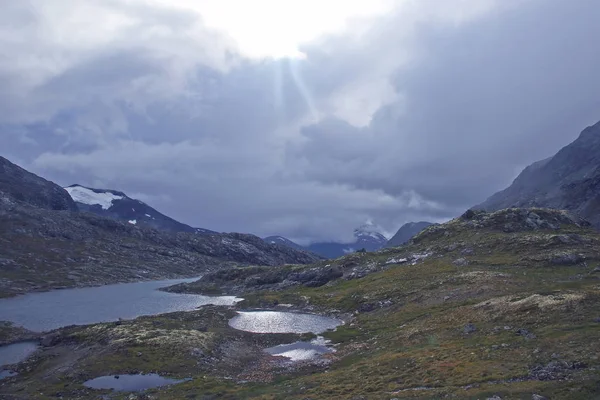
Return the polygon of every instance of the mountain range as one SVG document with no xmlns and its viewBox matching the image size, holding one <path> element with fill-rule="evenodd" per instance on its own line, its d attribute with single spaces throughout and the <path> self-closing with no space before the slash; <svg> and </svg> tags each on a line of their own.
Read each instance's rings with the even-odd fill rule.
<svg viewBox="0 0 600 400">
<path fill-rule="evenodd" d="M 600 121 L 594 125 L 584 129 L 576 140 L 559 151 L 554 156 L 534 163 L 523 170 L 509 187 L 493 195 L 475 208 L 491 211 L 512 207 L 543 207 L 569 210 L 590 221 L 596 228 L 600 229 Z"/>
<path fill-rule="evenodd" d="M 282 236 L 270 236 L 263 239 L 269 243 L 276 243 L 296 249 L 303 249 L 326 258 L 337 258 L 360 250 L 375 251 L 383 248 L 387 242 L 387 238 L 377 231 L 377 227 L 371 223 L 367 223 L 354 230 L 354 241 L 349 243 L 331 242 L 320 242 L 312 243 L 306 246 L 302 246 Z"/>
<path fill-rule="evenodd" d="M 58 185 L 39 177 L 0 157 L 0 297 L 33 291 L 69 287 L 89 286 L 129 281 L 198 276 L 207 271 L 237 265 L 272 265 L 309 263 L 320 259 L 313 254 L 279 245 L 266 243 L 257 236 L 237 233 L 216 233 L 202 234 L 154 229 L 150 224 L 122 221 L 127 215 L 114 213 L 119 219 L 111 218 L 88 211 L 101 209 L 105 211 L 118 210 L 121 205 L 112 203 L 118 200 L 122 206 L 136 205 L 140 211 L 155 217 L 155 221 L 170 221 L 167 217 L 119 192 L 83 190 L 78 185 L 71 190 L 78 202 L 74 201 L 70 194 Z M 93 197 L 101 203 L 86 204 L 85 209 L 78 210 L 82 200 L 91 203 Z M 82 199 L 83 193 L 93 196 Z"/>
</svg>

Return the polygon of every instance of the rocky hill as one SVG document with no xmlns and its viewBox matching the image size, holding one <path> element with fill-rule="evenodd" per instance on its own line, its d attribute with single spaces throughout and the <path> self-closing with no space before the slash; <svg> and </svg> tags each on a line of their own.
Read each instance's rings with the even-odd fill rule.
<svg viewBox="0 0 600 400">
<path fill-rule="evenodd" d="M 36 290 L 93 285 L 140 280 L 197 276 L 207 271 L 234 265 L 276 265 L 292 263 L 309 263 L 319 259 L 314 255 L 283 246 L 269 244 L 255 236 L 235 233 L 199 235 L 195 233 L 158 231 L 86 212 L 76 211 L 75 203 L 64 189 L 25 171 L 2 158 L 0 205 L 0 297 Z"/>
<path fill-rule="evenodd" d="M 492 211 L 510 207 L 545 207 L 570 210 L 589 220 L 595 227 L 600 229 L 600 122 L 585 129 L 575 141 L 562 149 L 552 157 L 535 163 L 526 168 L 514 181 L 511 186 L 502 191 L 495 194 L 476 208 Z"/>
<path fill-rule="evenodd" d="M 73 199 L 81 211 L 91 212 L 98 215 L 123 221 L 135 225 L 173 232 L 186 232 L 204 234 L 217 233 L 213 231 L 201 228 L 195 228 L 175 220 L 159 212 L 145 203 L 139 200 L 131 198 L 122 192 L 113 190 L 88 188 L 77 184 L 64 188 Z"/>
<path fill-rule="evenodd" d="M 600 235 L 585 221 L 564 211 L 545 209 L 509 209 L 491 213 L 471 211 L 450 222 L 427 228 L 405 245 L 370 253 L 355 253 L 336 260 L 295 267 L 236 269 L 208 274 L 198 282 L 171 288 L 175 291 L 206 293 L 217 288 L 226 293 L 242 293 L 245 301 L 237 306 L 241 309 L 256 307 L 289 309 L 290 305 L 299 309 L 345 317 L 346 325 L 323 335 L 334 342 L 336 351 L 318 366 L 302 372 L 277 369 L 279 360 L 265 360 L 263 365 L 271 365 L 269 379 L 242 383 L 219 386 L 221 396 L 256 398 L 323 399 L 367 398 L 380 399 L 435 399 L 440 398 L 497 399 L 587 399 L 599 397 L 598 372 L 600 365 L 597 348 L 600 343 Z M 160 398 L 193 394 L 200 386 L 170 388 Z"/>
<path fill-rule="evenodd" d="M 412 238 L 426 228 L 434 224 L 428 222 L 422 221 L 420 222 L 412 222 L 404 224 L 396 233 L 386 244 L 385 247 L 393 247 L 401 245 L 408 242 Z"/>
</svg>

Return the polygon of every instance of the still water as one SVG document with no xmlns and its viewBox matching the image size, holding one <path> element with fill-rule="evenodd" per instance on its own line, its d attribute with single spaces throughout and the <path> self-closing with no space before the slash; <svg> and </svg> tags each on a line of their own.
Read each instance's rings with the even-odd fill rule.
<svg viewBox="0 0 600 400">
<path fill-rule="evenodd" d="M 0 346 L 0 368 L 7 365 L 15 364 L 24 360 L 28 358 L 31 354 L 37 350 L 38 346 L 37 342 L 30 341 L 26 341 L 3 346 Z"/>
<path fill-rule="evenodd" d="M 290 312 L 266 311 L 246 311 L 241 312 L 229 321 L 229 325 L 234 328 L 240 330 L 257 333 L 321 333 L 335 328 L 343 323 L 341 320 L 319 315 Z"/>
<path fill-rule="evenodd" d="M 130 375 L 119 375 L 103 376 L 84 382 L 84 386 L 94 389 L 110 389 L 118 391 L 138 391 L 180 383 L 189 380 L 189 379 L 178 380 L 169 378 L 166 378 L 156 374 L 134 374 Z"/>
<path fill-rule="evenodd" d="M 207 304 L 222 305 L 231 305 L 240 300 L 232 296 L 211 297 L 199 295 L 170 293 L 157 290 L 157 289 L 183 282 L 190 282 L 197 279 L 170 280 L 130 283 L 109 285 L 97 287 L 57 290 L 48 292 L 34 293 L 7 299 L 0 299 L 0 321 L 9 321 L 34 331 L 46 331 L 69 325 L 81 325 L 102 322 L 115 321 L 120 318 L 129 319 L 144 315 L 153 315 L 178 311 L 190 311 Z"/>
</svg>

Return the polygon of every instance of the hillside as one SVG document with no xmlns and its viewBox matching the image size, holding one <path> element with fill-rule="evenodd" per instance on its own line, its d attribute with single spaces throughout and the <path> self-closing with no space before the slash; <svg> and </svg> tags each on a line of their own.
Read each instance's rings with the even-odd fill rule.
<svg viewBox="0 0 600 400">
<path fill-rule="evenodd" d="M 600 121 L 594 125 L 585 129 L 576 140 L 562 149 L 552 157 L 535 163 L 526 168 L 514 181 L 509 187 L 495 194 L 476 208 L 492 211 L 512 207 L 545 207 L 568 210 L 576 213 L 589 220 L 595 227 L 600 229 Z"/>
<path fill-rule="evenodd" d="M 170 290 L 201 292 L 217 283 L 224 292 L 242 293 L 246 300 L 235 309 L 260 308 L 310 311 L 333 315 L 345 320 L 345 325 L 323 335 L 332 341 L 336 350 L 313 362 L 293 364 L 260 351 L 263 347 L 300 339 L 281 335 L 241 333 L 230 328 L 226 321 L 235 314 L 230 307 L 209 307 L 199 311 L 141 318 L 121 324 L 99 324 L 88 327 L 66 328 L 54 334 L 56 344 L 44 349 L 37 359 L 23 366 L 24 377 L 0 392 L 36 395 L 43 390 L 48 396 L 91 393 L 80 385 L 86 377 L 118 373 L 126 366 L 130 370 L 150 370 L 178 377 L 192 377 L 191 381 L 148 393 L 154 399 L 192 398 L 199 396 L 228 399 L 426 399 L 449 398 L 472 399 L 588 399 L 600 397 L 598 382 L 600 331 L 600 235 L 584 221 L 560 211 L 541 209 L 510 209 L 493 213 L 469 212 L 448 223 L 427 228 L 409 244 L 373 253 L 356 253 L 336 260 L 306 266 L 240 269 L 209 274 L 195 284 L 178 286 Z M 60 351 L 87 355 L 85 360 L 66 365 L 67 371 L 77 371 L 68 387 L 63 385 L 60 371 L 65 361 L 49 356 Z M 101 352 L 95 347 L 98 340 L 105 341 Z M 317 285 L 306 277 L 322 277 Z"/>
<path fill-rule="evenodd" d="M 282 246 L 268 244 L 256 236 L 236 233 L 222 234 L 171 233 L 143 227 L 86 212 L 79 212 L 68 193 L 57 185 L 27 172 L 2 158 L 3 167 L 0 171 L 0 276 L 0 297 L 38 290 L 95 285 L 140 280 L 197 276 L 207 271 L 238 264 L 243 265 L 277 265 L 291 263 L 309 263 L 319 259 L 314 255 Z"/>
<path fill-rule="evenodd" d="M 264 241 L 271 244 L 277 244 L 282 245 L 299 250 L 307 250 L 304 247 L 284 237 L 280 236 L 271 236 L 263 238 Z"/>
<path fill-rule="evenodd" d="M 9 201 L 22 202 L 39 208 L 51 210 L 63 210 L 76 211 L 78 208 L 67 192 L 55 184 L 27 171 L 11 162 L 5 158 L 0 156 L 0 193 L 4 201 Z"/>
</svg>

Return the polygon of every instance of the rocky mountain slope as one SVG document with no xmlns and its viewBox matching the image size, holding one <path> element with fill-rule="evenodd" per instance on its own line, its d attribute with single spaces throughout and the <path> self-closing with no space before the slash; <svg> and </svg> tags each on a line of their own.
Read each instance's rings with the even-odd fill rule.
<svg viewBox="0 0 600 400">
<path fill-rule="evenodd" d="M 95 285 L 127 281 L 196 276 L 206 271 L 233 265 L 277 265 L 291 263 L 309 263 L 319 259 L 314 255 L 283 246 L 268 244 L 256 236 L 236 233 L 201 235 L 183 232 L 171 233 L 143 227 L 86 212 L 75 211 L 75 204 L 67 192 L 58 186 L 23 170 L 2 158 L 3 168 L 0 172 L 0 266 L 0 297 L 36 290 L 46 290 L 56 288 Z"/>
<path fill-rule="evenodd" d="M 83 398 L 97 394 L 81 385 L 91 377 L 138 371 L 151 371 L 191 381 L 145 393 L 153 399 L 195 398 L 252 399 L 455 399 L 522 399 L 583 400 L 599 398 L 598 374 L 600 363 L 600 234 L 586 222 L 563 211 L 540 209 L 511 209 L 490 213 L 469 211 L 455 220 L 425 229 L 407 244 L 370 253 L 354 253 L 341 258 L 308 265 L 265 268 L 237 268 L 210 273 L 194 284 L 179 286 L 171 290 L 198 293 L 217 287 L 226 293 L 242 293 L 245 300 L 234 307 L 208 307 L 188 313 L 177 313 L 120 322 L 66 328 L 51 334 L 47 345 L 35 358 L 14 368 L 21 373 L 0 387 L 0 394 L 20 398 Z M 346 324 L 324 334 L 335 350 L 314 360 L 295 362 L 263 352 L 264 347 L 310 338 L 233 331 L 227 322 L 239 310 L 258 307 L 273 310 L 295 310 L 332 315 L 344 320 Z M 56 354 L 76 354 L 70 359 Z"/>
<path fill-rule="evenodd" d="M 535 163 L 526 168 L 514 181 L 511 186 L 502 191 L 495 194 L 477 207 L 489 211 L 497 210 L 509 207 L 546 207 L 569 210 L 576 213 L 589 220 L 596 227 L 600 229 L 600 122 L 585 129 L 575 141 L 562 149 L 552 157 Z"/>
<path fill-rule="evenodd" d="M 201 228 L 194 228 L 173 219 L 159 212 L 145 203 L 139 200 L 130 198 L 123 192 L 105 189 L 97 189 L 85 187 L 77 184 L 64 188 L 74 200 L 81 211 L 91 212 L 98 215 L 115 219 L 127 222 L 133 225 L 137 225 L 172 232 L 186 232 L 204 234 L 217 232 Z"/>
<path fill-rule="evenodd" d="M 57 185 L 51 182 L 37 176 L 12 163 L 5 158 L 0 156 L 0 195 L 7 201 L 23 202 L 31 205 L 37 207 L 50 210 L 68 210 L 73 211 L 77 210 L 77 206 L 68 194 Z"/>
<path fill-rule="evenodd" d="M 264 241 L 271 244 L 277 244 L 300 250 L 306 250 L 306 248 L 284 237 L 280 236 L 271 236 L 263 238 Z"/>
<path fill-rule="evenodd" d="M 385 247 L 394 247 L 406 243 L 413 237 L 429 226 L 433 225 L 433 223 L 422 221 L 420 222 L 413 222 L 407 223 L 400 227 L 394 236 L 386 243 Z"/>
</svg>

